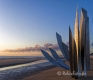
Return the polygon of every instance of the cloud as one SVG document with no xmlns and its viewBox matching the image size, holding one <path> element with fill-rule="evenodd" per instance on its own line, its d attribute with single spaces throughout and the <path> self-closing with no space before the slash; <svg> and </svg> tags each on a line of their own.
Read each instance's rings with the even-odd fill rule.
<svg viewBox="0 0 93 80">
<path fill-rule="evenodd" d="M 42 46 L 38 45 L 36 45 L 33 47 L 28 47 L 15 49 L 7 49 L 2 51 L 7 52 L 27 52 L 34 51 L 32 52 L 39 51 L 42 49 L 46 51 L 50 49 L 48 48 L 51 48 L 55 50 L 59 50 L 59 48 L 57 44 L 46 43 Z"/>
</svg>

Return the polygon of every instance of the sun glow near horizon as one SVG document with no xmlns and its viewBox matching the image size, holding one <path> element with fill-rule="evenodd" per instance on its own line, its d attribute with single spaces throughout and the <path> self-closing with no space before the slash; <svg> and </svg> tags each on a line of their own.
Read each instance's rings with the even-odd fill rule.
<svg viewBox="0 0 93 80">
<path fill-rule="evenodd" d="M 8 49 L 10 50 L 14 50 L 20 48 L 33 47 L 38 44 L 41 46 L 46 43 L 56 44 L 57 43 L 55 34 L 56 34 L 57 31 L 62 37 L 62 39 L 64 43 L 68 42 L 69 38 L 68 37 L 69 33 L 68 35 L 69 24 L 71 27 L 73 32 L 74 21 L 73 21 L 75 17 L 75 14 L 77 3 L 79 11 L 81 7 L 83 7 L 87 9 L 90 20 L 89 19 L 90 23 L 89 25 L 90 29 L 90 44 L 93 43 L 93 39 L 92 35 L 93 33 L 93 29 L 92 25 L 93 25 L 92 21 L 93 17 L 93 11 L 91 10 L 91 6 L 93 6 L 91 1 L 90 0 L 87 4 L 87 1 L 83 1 L 85 2 L 79 0 L 77 1 L 73 1 L 69 2 L 65 1 L 56 1 L 48 0 L 50 1 L 44 0 L 46 1 L 41 1 L 35 0 L 37 1 L 31 0 L 32 1 L 20 0 L 0 0 L 0 51 L 4 50 Z M 4 52 L 4 54 L 3 54 L 0 52 L 0 55 L 27 55 L 31 55 L 30 52 L 24 54 L 20 53 L 8 53 Z M 35 55 L 34 51 L 32 54 Z M 92 47 L 91 50 L 92 51 L 93 51 Z M 70 5 L 73 4 L 75 5 Z M 69 14 L 70 11 L 70 16 Z M 90 5 L 87 5 L 88 4 Z"/>
</svg>

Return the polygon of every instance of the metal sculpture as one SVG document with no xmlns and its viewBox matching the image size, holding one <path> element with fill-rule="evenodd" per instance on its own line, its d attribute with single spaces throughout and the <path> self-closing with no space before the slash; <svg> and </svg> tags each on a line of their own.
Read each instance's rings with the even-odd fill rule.
<svg viewBox="0 0 93 80">
<path fill-rule="evenodd" d="M 69 66 L 57 55 L 56 51 L 50 48 L 50 52 L 51 52 L 54 58 L 54 59 L 46 52 L 42 50 L 41 51 L 46 58 L 52 63 L 57 66 L 61 68 L 70 69 L 71 71 L 71 73 L 73 73 L 72 77 L 74 77 L 76 79 L 82 76 L 86 77 L 87 76 L 86 71 L 89 70 L 90 70 L 90 49 L 89 42 L 90 44 L 89 40 L 90 42 L 89 35 L 89 17 L 87 15 L 87 11 L 85 9 L 81 8 L 81 12 L 80 25 L 80 30 L 79 32 L 79 27 L 78 14 L 78 10 L 76 10 L 76 17 L 75 21 L 74 34 L 74 38 L 71 31 L 70 26 L 69 27 L 69 49 L 68 51 L 68 47 L 64 42 L 63 44 L 61 36 L 57 33 L 56 34 L 58 44 L 61 51 L 64 57 L 70 64 L 70 66 Z"/>
</svg>

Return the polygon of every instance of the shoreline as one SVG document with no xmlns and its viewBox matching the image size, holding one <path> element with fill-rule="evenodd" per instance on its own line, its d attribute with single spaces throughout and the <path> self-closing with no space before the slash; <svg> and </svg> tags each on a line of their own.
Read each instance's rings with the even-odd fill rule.
<svg viewBox="0 0 93 80">
<path fill-rule="evenodd" d="M 32 65 L 24 66 L 16 68 L 12 68 L 4 70 L 1 70 L 0 73 L 0 80 L 22 80 L 22 79 L 31 75 L 34 75 L 45 70 L 48 70 L 54 68 L 52 67 L 56 67 L 54 65 L 49 62 L 44 62 L 42 63 L 34 64 Z"/>
<path fill-rule="evenodd" d="M 72 76 L 67 76 L 61 75 L 63 76 L 58 76 L 57 73 L 59 71 L 69 71 L 70 73 L 70 70 L 66 70 L 62 68 L 59 68 L 53 65 L 52 63 L 48 62 L 41 63 L 37 63 L 37 60 L 36 63 L 34 65 L 30 65 L 16 68 L 11 69 L 13 68 L 11 68 L 7 70 L 4 70 L 0 71 L 0 80 L 39 80 L 37 79 L 42 80 L 60 80 L 61 79 L 66 80 L 64 79 L 69 80 L 67 79 L 71 80 L 75 80 L 74 79 L 70 77 Z M 92 70 L 88 71 L 88 77 L 85 79 L 86 78 L 83 79 L 81 78 L 78 80 L 88 80 L 89 77 L 89 80 L 92 80 L 93 79 L 92 75 L 93 77 L 93 58 L 92 56 L 90 61 L 91 65 L 91 69 Z"/>
<path fill-rule="evenodd" d="M 20 79 L 23 80 L 76 80 L 73 78 L 69 75 L 62 75 L 62 71 L 67 72 L 67 71 L 70 72 L 70 70 L 66 70 L 62 68 L 54 67 L 56 68 L 53 68 L 46 70 L 40 72 L 33 75 L 28 75 L 27 77 Z M 77 80 L 93 80 L 93 56 L 90 56 L 90 69 L 91 70 L 87 71 L 87 77 L 82 77 Z M 56 74 L 58 73 L 56 72 L 61 71 L 61 75 Z"/>
<path fill-rule="evenodd" d="M 1 59 L 0 62 L 0 68 L 12 66 L 19 65 L 32 62 L 40 60 L 45 60 L 41 58 L 34 58 L 36 59 L 32 58 L 16 58 L 14 59 Z"/>
</svg>

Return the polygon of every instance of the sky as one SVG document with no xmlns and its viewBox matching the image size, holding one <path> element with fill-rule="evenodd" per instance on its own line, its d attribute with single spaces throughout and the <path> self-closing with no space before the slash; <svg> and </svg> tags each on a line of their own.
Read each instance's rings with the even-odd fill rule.
<svg viewBox="0 0 93 80">
<path fill-rule="evenodd" d="M 80 18 L 80 13 L 81 7 L 82 7 L 87 10 L 89 18 L 90 39 L 90 44 L 93 43 L 93 35 L 92 37 L 93 31 L 93 8 L 93 1 L 91 0 L 0 0 L 0 50 L 5 50 L 7 49 L 12 50 L 30 48 L 40 46 L 42 46 L 46 44 L 57 44 L 56 36 L 56 32 L 58 32 L 62 37 L 63 42 L 67 43 L 69 40 L 68 34 L 69 32 L 69 24 L 73 33 L 74 33 L 74 24 L 75 22 L 76 8 L 78 4 L 78 8 L 79 20 Z M 15 53 L 4 53 L 6 54 L 0 54 L 1 55 L 14 55 Z M 25 53 L 24 54 L 20 53 L 20 55 L 30 55 L 30 52 L 29 54 Z M 19 53 L 16 53 L 17 56 Z"/>
</svg>

